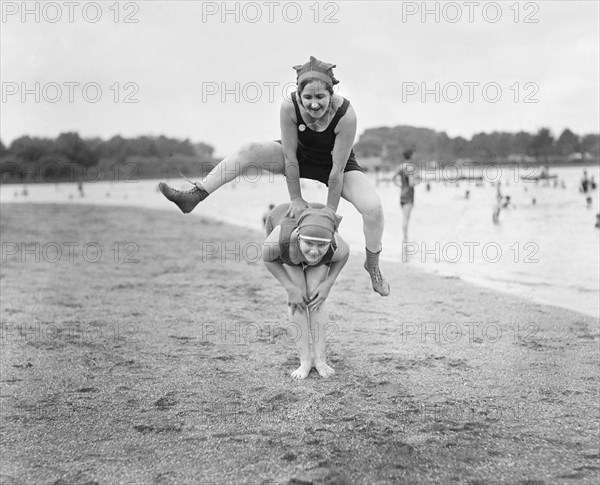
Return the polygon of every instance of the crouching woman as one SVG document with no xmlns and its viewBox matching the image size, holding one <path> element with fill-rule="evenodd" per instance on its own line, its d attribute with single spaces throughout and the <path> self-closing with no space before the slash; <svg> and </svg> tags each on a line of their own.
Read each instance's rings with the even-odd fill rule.
<svg viewBox="0 0 600 485">
<path fill-rule="evenodd" d="M 279 281 L 287 293 L 288 317 L 290 325 L 296 332 L 295 338 L 300 360 L 300 367 L 290 374 L 297 379 L 305 379 L 313 366 L 322 377 L 330 377 L 335 371 L 326 363 L 325 340 L 325 332 L 328 322 L 327 298 L 333 285 L 349 257 L 349 247 L 336 232 L 341 219 L 333 210 L 320 204 L 312 204 L 296 218 L 286 218 L 285 215 L 289 208 L 288 202 L 275 207 L 268 215 L 265 227 L 268 234 L 263 246 L 263 260 L 266 267 Z"/>
</svg>

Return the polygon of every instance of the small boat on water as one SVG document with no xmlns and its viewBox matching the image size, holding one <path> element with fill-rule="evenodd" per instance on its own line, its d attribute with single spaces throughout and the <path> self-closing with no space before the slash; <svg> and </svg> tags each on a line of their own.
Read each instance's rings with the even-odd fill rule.
<svg viewBox="0 0 600 485">
<path fill-rule="evenodd" d="M 483 181 L 485 177 L 481 176 L 473 176 L 475 175 L 467 176 L 461 175 L 461 176 L 450 178 L 444 179 L 449 182 L 470 181 Z"/>
<path fill-rule="evenodd" d="M 552 179 L 556 179 L 559 177 L 556 175 L 551 175 L 549 174 L 547 169 L 542 168 L 541 172 L 539 174 L 531 175 L 521 175 L 520 178 L 521 180 L 532 181 L 548 180 Z"/>
<path fill-rule="evenodd" d="M 527 176 L 527 175 L 520 176 L 520 179 L 523 180 L 533 181 L 546 180 L 555 179 L 559 177 L 556 175 L 549 175 L 545 173 L 542 173 L 544 174 Z"/>
</svg>

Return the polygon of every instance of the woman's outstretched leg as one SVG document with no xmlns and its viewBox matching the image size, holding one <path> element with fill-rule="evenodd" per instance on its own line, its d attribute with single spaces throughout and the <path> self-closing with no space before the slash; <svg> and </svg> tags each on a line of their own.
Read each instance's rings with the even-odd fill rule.
<svg viewBox="0 0 600 485">
<path fill-rule="evenodd" d="M 374 186 L 365 174 L 359 171 L 349 171 L 344 174 L 343 185 L 341 196 L 354 205 L 363 218 L 363 231 L 365 236 L 366 258 L 364 266 L 371 278 L 373 290 L 384 296 L 388 296 L 390 292 L 389 284 L 381 274 L 379 267 L 379 256 L 382 249 L 382 239 L 384 227 L 384 216 L 381 202 Z"/>
<path fill-rule="evenodd" d="M 181 191 L 173 188 L 162 181 L 159 185 L 159 189 L 167 199 L 175 203 L 183 213 L 189 213 L 203 200 L 220 187 L 240 176 L 252 176 L 253 181 L 257 179 L 257 174 L 263 170 L 273 173 L 284 173 L 284 160 L 282 146 L 276 142 L 270 141 L 268 142 L 249 143 L 241 147 L 238 151 L 222 160 L 201 182 L 193 183 L 194 187 L 187 191 Z"/>
</svg>

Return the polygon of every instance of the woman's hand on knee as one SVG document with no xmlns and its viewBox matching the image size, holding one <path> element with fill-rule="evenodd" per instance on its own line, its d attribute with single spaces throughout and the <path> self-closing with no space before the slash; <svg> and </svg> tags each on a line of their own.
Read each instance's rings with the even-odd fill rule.
<svg viewBox="0 0 600 485">
<path fill-rule="evenodd" d="M 308 305 L 309 310 L 318 311 L 328 296 L 332 286 L 332 285 L 324 281 L 319 284 L 310 297 Z"/>
<path fill-rule="evenodd" d="M 286 288 L 288 304 L 288 307 L 290 307 L 293 315 L 297 309 L 305 310 L 307 305 L 308 301 L 302 290 L 295 286 Z"/>
</svg>

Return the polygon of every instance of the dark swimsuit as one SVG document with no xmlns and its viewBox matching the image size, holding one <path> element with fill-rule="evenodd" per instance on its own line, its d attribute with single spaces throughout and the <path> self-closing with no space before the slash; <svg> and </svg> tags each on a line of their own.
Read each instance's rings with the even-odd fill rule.
<svg viewBox="0 0 600 485">
<path fill-rule="evenodd" d="M 277 225 L 281 226 L 280 234 L 279 238 L 280 256 L 276 261 L 291 266 L 305 266 L 304 263 L 295 263 L 291 261 L 289 252 L 291 235 L 293 231 L 297 226 L 297 220 L 284 217 L 289 207 L 289 203 L 277 205 L 269 214 L 266 221 L 265 228 L 268 237 Z M 333 243 L 318 264 L 312 265 L 309 267 L 316 267 L 324 264 L 330 267 L 336 248 L 335 243 Z M 310 206 L 316 208 L 321 208 L 325 205 L 315 203 Z"/>
<path fill-rule="evenodd" d="M 296 154 L 299 164 L 300 178 L 304 178 L 317 180 L 328 186 L 328 180 L 333 166 L 332 153 L 334 147 L 336 136 L 334 131 L 339 121 L 346 113 L 351 103 L 345 98 L 342 104 L 337 111 L 327 128 L 322 132 L 318 132 L 313 130 L 308 127 L 302 118 L 296 97 L 296 93 L 292 93 L 291 97 L 294 104 L 296 114 L 298 131 L 298 145 Z M 352 149 L 343 172 L 356 171 L 363 171 L 362 167 L 357 163 Z M 282 143 L 279 139 L 277 143 Z"/>
<path fill-rule="evenodd" d="M 409 177 L 407 173 L 402 170 L 400 173 L 401 181 L 401 188 L 400 203 L 402 207 L 406 204 L 414 204 L 414 187 L 410 185 L 409 181 Z"/>
</svg>

